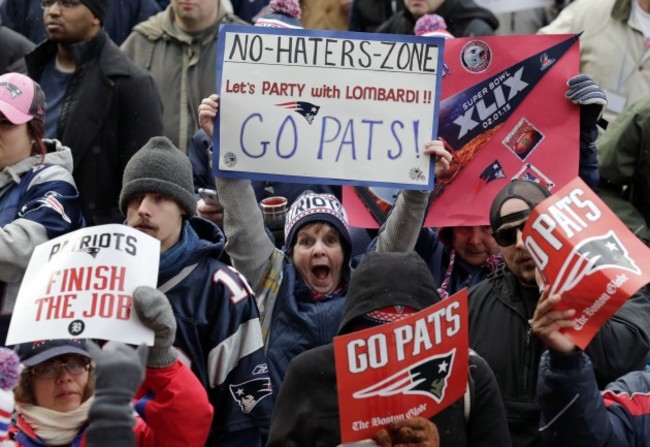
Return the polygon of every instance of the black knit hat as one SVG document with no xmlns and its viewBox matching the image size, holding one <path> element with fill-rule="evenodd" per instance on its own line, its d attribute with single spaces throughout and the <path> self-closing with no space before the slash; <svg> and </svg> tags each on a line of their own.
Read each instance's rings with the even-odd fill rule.
<svg viewBox="0 0 650 447">
<path fill-rule="evenodd" d="M 179 206 L 185 210 L 188 218 L 193 216 L 196 211 L 196 199 L 194 193 L 192 169 L 191 163 L 188 157 L 173 145 L 171 141 L 165 137 L 152 137 L 129 161 L 125 168 L 123 178 L 123 186 L 121 191 L 119 203 L 121 212 L 126 216 L 127 208 L 131 197 L 136 194 L 145 193 L 157 193 L 170 198 L 177 202 Z"/>
<path fill-rule="evenodd" d="M 99 18 L 102 23 L 104 23 L 104 18 L 109 4 L 109 0 L 80 0 L 83 4 L 91 10 L 95 16 Z"/>
<path fill-rule="evenodd" d="M 490 210 L 490 224 L 493 231 L 497 231 L 504 224 L 520 220 L 528 216 L 535 207 L 537 205 L 545 199 L 550 196 L 550 192 L 538 183 L 533 181 L 517 179 L 512 181 L 505 186 L 502 190 L 498 192 L 493 201 Z M 506 201 L 513 198 L 521 199 L 528 205 L 529 209 L 505 216 L 501 216 L 501 208 Z"/>
</svg>

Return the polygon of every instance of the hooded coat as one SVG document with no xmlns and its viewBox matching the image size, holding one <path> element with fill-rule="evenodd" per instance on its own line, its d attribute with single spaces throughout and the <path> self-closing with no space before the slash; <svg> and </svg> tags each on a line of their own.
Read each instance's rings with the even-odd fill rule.
<svg viewBox="0 0 650 447">
<path fill-rule="evenodd" d="M 341 441 L 334 347 L 332 343 L 302 353 L 291 361 L 275 406 L 267 447 L 338 446 Z M 453 445 L 457 447 L 504 446 L 511 444 L 505 420 L 505 413 L 494 377 L 486 363 L 477 355 L 471 353 L 469 361 L 471 392 L 469 417 L 466 421 L 464 402 L 460 399 L 430 419 L 437 425 L 440 436 L 440 445 Z M 390 306 L 407 306 L 417 311 L 422 310 L 438 302 L 439 298 L 433 286 L 433 280 L 424 262 L 414 253 L 374 253 L 368 255 L 355 271 L 354 275 L 358 274 L 363 265 L 378 259 L 382 262 L 395 263 L 387 267 L 392 268 L 410 258 L 415 258 L 421 264 L 428 279 L 416 278 L 415 282 L 422 280 L 424 293 L 409 294 L 394 285 L 400 276 L 398 270 L 395 277 L 375 273 L 361 280 L 354 276 L 343 309 L 338 331 L 338 335 L 354 332 L 355 322 L 367 313 Z"/>
</svg>

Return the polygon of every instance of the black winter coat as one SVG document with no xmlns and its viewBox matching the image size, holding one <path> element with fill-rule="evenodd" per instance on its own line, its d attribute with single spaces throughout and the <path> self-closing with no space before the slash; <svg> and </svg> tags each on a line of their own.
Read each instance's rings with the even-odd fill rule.
<svg viewBox="0 0 650 447">
<path fill-rule="evenodd" d="M 68 85 L 57 126 L 57 138 L 72 150 L 74 161 L 73 175 L 81 197 L 83 213 L 89 225 L 123 222 L 123 217 L 118 207 L 124 167 L 133 154 L 137 151 L 153 136 L 162 135 L 162 103 L 152 78 L 132 63 L 110 39 L 104 31 L 100 31 L 96 36 L 87 41 L 72 46 L 78 68 Z M 56 43 L 46 40 L 25 56 L 26 67 L 22 70 L 39 83 L 45 66 L 56 54 Z"/>
<path fill-rule="evenodd" d="M 524 287 L 510 271 L 504 268 L 493 277 L 471 288 L 469 292 L 469 315 L 470 347 L 486 360 L 494 373 L 504 400 L 513 447 L 539 446 L 541 441 L 539 433 L 540 410 L 536 400 L 537 375 L 544 344 L 532 332 L 529 322 L 532 317 L 539 295 L 537 287 Z M 650 296 L 645 288 L 630 298 L 608 322 L 604 325 L 591 342 L 586 351 L 593 362 L 600 388 L 629 371 L 644 369 L 650 350 Z"/>
<path fill-rule="evenodd" d="M 290 363 L 275 404 L 267 447 L 336 447 L 341 441 L 336 374 L 333 343 L 298 354 Z M 469 357 L 469 370 L 472 386 L 468 421 L 466 420 L 464 402 L 460 399 L 431 418 L 439 430 L 441 446 L 468 447 L 498 447 L 510 445 L 510 440 L 505 419 L 505 413 L 494 377 L 485 361 L 473 352 Z M 421 310 L 436 303 L 423 296 L 418 296 L 408 300 L 399 294 L 372 294 L 352 300 L 348 297 L 343 309 L 338 335 L 351 332 L 356 318 L 369 312 L 392 305 L 402 305 Z"/>
</svg>

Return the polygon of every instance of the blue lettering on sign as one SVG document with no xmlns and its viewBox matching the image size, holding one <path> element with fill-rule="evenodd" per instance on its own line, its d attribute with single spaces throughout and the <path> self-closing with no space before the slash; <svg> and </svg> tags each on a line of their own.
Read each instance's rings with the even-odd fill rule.
<svg viewBox="0 0 650 447">
<path fill-rule="evenodd" d="M 417 158 L 419 158 L 419 147 L 424 143 L 419 141 L 419 120 L 415 120 L 410 123 L 394 120 L 388 123 L 381 120 L 361 119 L 347 119 L 343 121 L 334 116 L 323 116 L 320 121 L 320 134 L 316 156 L 317 161 L 334 156 L 334 161 L 338 162 L 342 159 L 371 161 L 383 157 L 393 161 L 404 156 L 405 151 L 412 148 Z M 241 152 L 251 158 L 258 159 L 274 153 L 278 158 L 288 160 L 295 156 L 300 146 L 298 127 L 292 115 L 287 115 L 271 137 L 262 130 L 268 131 L 268 123 L 264 129 L 264 117 L 259 113 L 251 113 L 242 123 L 239 137 Z M 367 148 L 362 145 L 367 141 Z"/>
</svg>

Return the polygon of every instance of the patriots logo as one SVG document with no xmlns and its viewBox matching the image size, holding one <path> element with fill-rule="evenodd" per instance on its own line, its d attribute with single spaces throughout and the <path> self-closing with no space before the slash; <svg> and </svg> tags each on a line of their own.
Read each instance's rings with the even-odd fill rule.
<svg viewBox="0 0 650 447">
<path fill-rule="evenodd" d="M 311 125 L 315 117 L 319 113 L 320 106 L 308 102 L 302 101 L 294 101 L 292 102 L 288 102 L 277 104 L 276 105 L 296 112 L 302 115 L 307 121 Z"/>
<path fill-rule="evenodd" d="M 549 67 L 549 66 L 555 62 L 555 59 L 549 57 L 547 53 L 545 51 L 540 57 L 540 70 L 544 70 Z"/>
<path fill-rule="evenodd" d="M 71 219 L 67 215 L 64 207 L 59 200 L 58 197 L 63 197 L 60 193 L 53 191 L 48 191 L 43 197 L 38 199 L 36 203 L 40 204 L 29 211 L 27 205 L 23 206 L 19 214 L 22 218 L 27 212 L 35 211 L 44 207 L 49 208 L 53 210 L 61 216 L 66 222 L 71 223 Z"/>
<path fill-rule="evenodd" d="M 624 270 L 640 275 L 641 271 L 630 256 L 628 252 L 612 229 L 605 234 L 588 238 L 576 245 L 563 264 L 551 289 L 551 294 L 560 294 L 572 290 L 584 277 L 592 274 L 597 271 L 612 268 Z"/>
<path fill-rule="evenodd" d="M 540 170 L 530 163 L 525 163 L 522 167 L 520 171 L 514 175 L 512 179 L 519 179 L 531 181 L 536 182 L 550 191 L 554 188 L 555 184 L 550 178 L 543 174 Z"/>
<path fill-rule="evenodd" d="M 22 90 L 15 85 L 7 82 L 0 82 L 0 87 L 4 88 L 8 91 L 9 91 L 11 98 L 13 99 L 22 94 Z"/>
<path fill-rule="evenodd" d="M 258 378 L 239 384 L 229 385 L 230 391 L 233 398 L 239 405 L 242 412 L 247 414 L 251 412 L 256 405 L 263 399 L 271 395 L 272 392 L 270 378 L 266 377 L 264 378 Z"/>
<path fill-rule="evenodd" d="M 93 258 L 96 258 L 97 254 L 99 253 L 100 249 L 99 247 L 83 247 L 85 248 L 80 248 L 77 250 L 75 250 L 75 252 L 79 252 L 86 253 L 90 254 Z"/>
<path fill-rule="evenodd" d="M 486 184 L 494 180 L 499 179 L 507 177 L 506 176 L 499 161 L 496 159 L 492 163 L 483 170 L 480 175 L 480 178 L 485 181 Z"/>
<path fill-rule="evenodd" d="M 446 353 L 435 355 L 422 360 L 383 380 L 353 394 L 354 399 L 362 399 L 377 396 L 385 397 L 399 394 L 410 395 L 416 394 L 431 398 L 438 404 L 443 400 L 448 384 L 447 380 L 451 374 L 456 348 Z"/>
</svg>

